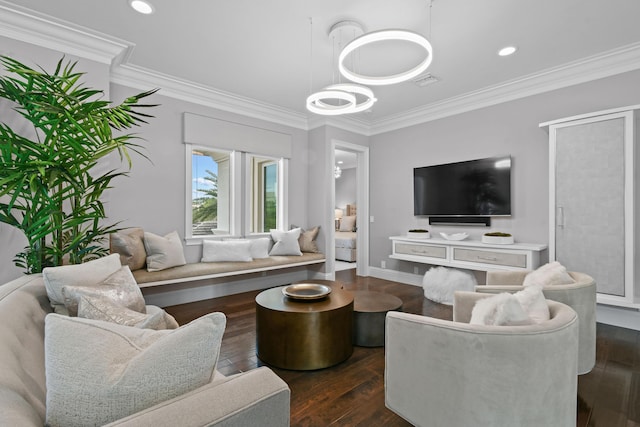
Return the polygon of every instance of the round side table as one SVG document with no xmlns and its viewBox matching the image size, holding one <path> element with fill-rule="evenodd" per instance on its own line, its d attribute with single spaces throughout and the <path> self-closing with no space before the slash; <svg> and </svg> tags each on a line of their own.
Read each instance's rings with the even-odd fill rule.
<svg viewBox="0 0 640 427">
<path fill-rule="evenodd" d="M 369 347 L 377 347 L 384 346 L 385 342 L 385 321 L 387 312 L 401 309 L 403 304 L 401 299 L 392 295 L 384 293 L 371 291 L 353 291 L 354 299 L 354 344 L 358 346 Z"/>
<path fill-rule="evenodd" d="M 340 289 L 332 288 L 332 292 L 325 298 L 317 301 L 307 301 L 293 300 L 282 294 L 283 286 L 263 291 L 256 296 L 256 333 L 257 355 L 265 363 L 280 368 L 294 370 L 315 370 L 335 365 L 349 358 L 353 351 L 352 334 L 353 326 L 353 295 L 349 292 Z"/>
</svg>

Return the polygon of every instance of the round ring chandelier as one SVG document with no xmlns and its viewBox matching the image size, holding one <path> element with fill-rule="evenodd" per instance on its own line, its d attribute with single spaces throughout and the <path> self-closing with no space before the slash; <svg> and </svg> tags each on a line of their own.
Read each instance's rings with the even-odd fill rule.
<svg viewBox="0 0 640 427">
<path fill-rule="evenodd" d="M 322 115 L 339 115 L 349 113 L 356 104 L 356 96 L 350 93 L 340 90 L 330 90 L 326 87 L 324 90 L 311 94 L 306 101 L 306 106 L 308 110 L 314 113 Z M 336 105 L 324 102 L 322 101 L 330 99 L 345 101 L 345 104 L 340 105 Z"/>
<path fill-rule="evenodd" d="M 338 60 L 338 67 L 341 74 L 346 78 L 354 82 L 367 85 L 388 85 L 403 82 L 419 75 L 427 69 L 431 63 L 433 58 L 433 48 L 429 41 L 423 36 L 417 33 L 405 30 L 391 30 L 376 31 L 362 35 L 347 44 L 340 54 Z M 387 40 L 394 40 L 410 42 L 416 44 L 424 49 L 427 55 L 424 60 L 415 67 L 403 72 L 386 76 L 368 76 L 356 73 L 348 69 L 344 63 L 347 56 L 356 50 L 366 45 Z"/>
<path fill-rule="evenodd" d="M 348 83 L 344 83 L 338 84 L 331 85 L 325 88 L 327 90 L 337 90 L 347 92 L 353 94 L 362 95 L 367 98 L 363 102 L 357 103 L 357 102 L 347 111 L 344 113 L 356 113 L 364 111 L 372 107 L 377 100 L 374 95 L 373 91 L 367 87 L 361 85 Z"/>
</svg>

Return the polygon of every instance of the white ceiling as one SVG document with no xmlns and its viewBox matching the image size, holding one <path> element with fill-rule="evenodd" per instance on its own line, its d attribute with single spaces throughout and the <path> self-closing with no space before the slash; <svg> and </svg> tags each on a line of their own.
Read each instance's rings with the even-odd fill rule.
<svg viewBox="0 0 640 427">
<path fill-rule="evenodd" d="M 14 0 L 3 4 L 14 4 L 130 42 L 136 46 L 126 62 L 134 66 L 202 85 L 284 111 L 306 115 L 305 100 L 310 93 L 338 80 L 334 58 L 334 44 L 328 36 L 329 27 L 340 20 L 356 20 L 362 24 L 366 32 L 389 28 L 409 29 L 427 36 L 433 44 L 434 59 L 429 71 L 439 79 L 438 83 L 420 88 L 412 82 L 373 88 L 379 100 L 370 112 L 359 113 L 356 118 L 366 122 L 378 121 L 517 80 L 616 50 L 640 47 L 640 0 L 434 0 L 429 8 L 429 0 L 243 0 L 222 1 L 202 0 L 150 0 L 157 11 L 151 15 L 141 15 L 130 9 L 127 0 Z M 377 74 L 399 71 L 399 66 L 416 62 L 417 52 L 409 47 L 390 42 L 377 44 L 374 49 L 362 50 L 358 65 L 362 70 Z M 519 47 L 517 54 L 504 58 L 496 55 L 498 49 L 511 43 Z"/>
</svg>

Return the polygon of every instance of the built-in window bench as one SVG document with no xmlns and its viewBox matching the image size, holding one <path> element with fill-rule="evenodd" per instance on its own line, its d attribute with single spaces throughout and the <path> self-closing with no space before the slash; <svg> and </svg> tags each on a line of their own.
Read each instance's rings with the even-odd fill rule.
<svg viewBox="0 0 640 427">
<path fill-rule="evenodd" d="M 138 285 L 142 288 L 219 278 L 243 275 L 317 264 L 325 263 L 325 255 L 321 253 L 303 253 L 303 256 L 271 256 L 267 258 L 257 259 L 247 262 L 208 262 L 192 263 L 159 271 L 151 272 L 143 269 L 132 271 Z"/>
</svg>

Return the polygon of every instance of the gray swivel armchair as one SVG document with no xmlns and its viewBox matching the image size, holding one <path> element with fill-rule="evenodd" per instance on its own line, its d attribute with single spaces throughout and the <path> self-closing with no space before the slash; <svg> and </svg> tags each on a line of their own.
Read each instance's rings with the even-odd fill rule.
<svg viewBox="0 0 640 427">
<path fill-rule="evenodd" d="M 470 292 L 456 292 L 454 296 L 454 322 L 401 312 L 388 312 L 386 320 L 385 374 L 385 405 L 415 426 L 448 427 L 485 426 L 500 427 L 528 426 L 563 427 L 576 426 L 577 385 L 578 318 L 574 310 L 564 304 L 548 300 L 551 319 L 538 324 L 522 326 L 490 326 L 469 324 L 472 308 L 477 300 L 491 295 Z"/>
<path fill-rule="evenodd" d="M 579 320 L 579 340 L 578 375 L 589 373 L 595 365 L 596 355 L 596 284 L 593 278 L 587 274 L 575 272 L 568 273 L 576 282 L 572 284 L 544 286 L 543 291 L 545 298 L 563 303 L 571 307 L 577 312 Z M 486 285 L 480 285 L 475 288 L 476 292 L 489 293 L 515 292 L 523 289 L 522 283 L 529 271 L 487 271 Z"/>
</svg>

